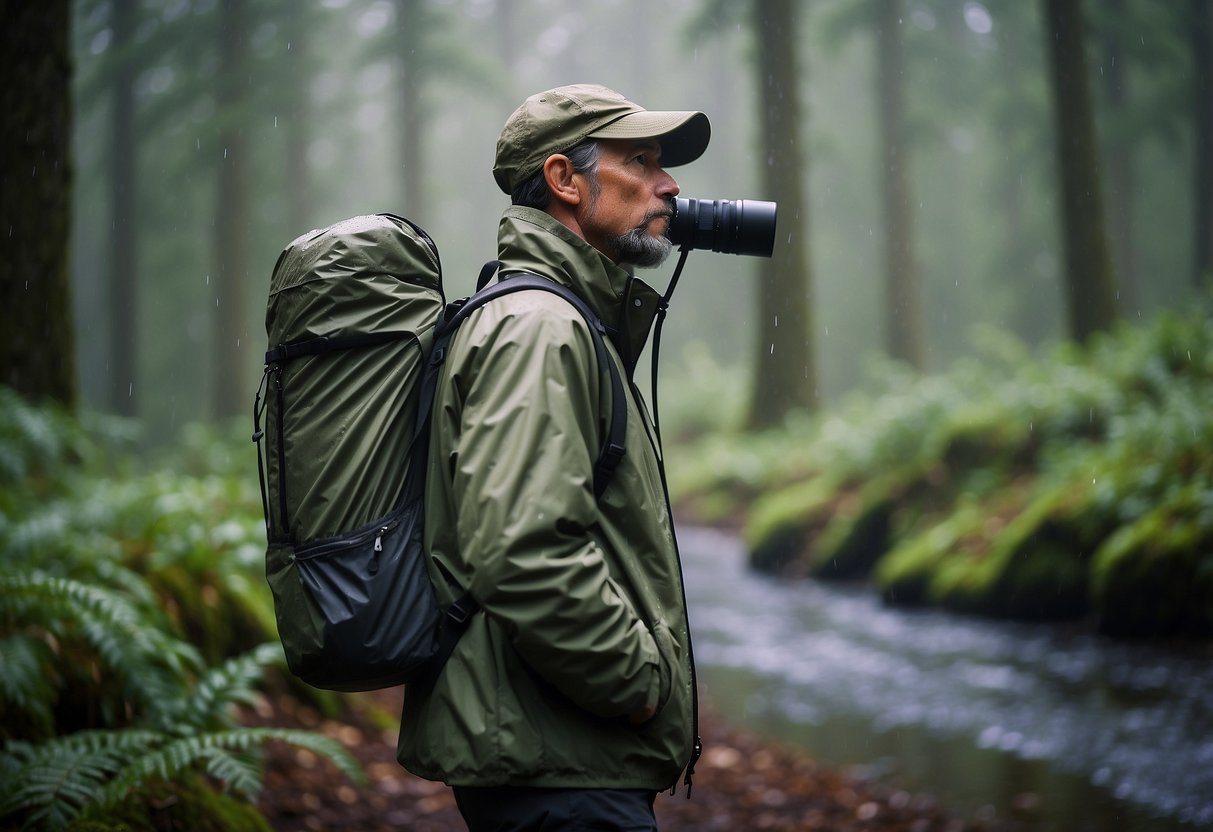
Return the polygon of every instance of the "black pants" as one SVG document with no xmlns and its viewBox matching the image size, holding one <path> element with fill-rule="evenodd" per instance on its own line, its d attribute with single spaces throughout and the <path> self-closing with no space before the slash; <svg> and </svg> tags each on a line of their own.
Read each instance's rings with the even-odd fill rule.
<svg viewBox="0 0 1213 832">
<path fill-rule="evenodd" d="M 653 809 L 655 793 L 647 790 L 629 789 L 571 789 L 506 787 L 454 787 L 453 792 L 459 809 L 471 832 L 656 832 L 657 827 Z"/>
</svg>

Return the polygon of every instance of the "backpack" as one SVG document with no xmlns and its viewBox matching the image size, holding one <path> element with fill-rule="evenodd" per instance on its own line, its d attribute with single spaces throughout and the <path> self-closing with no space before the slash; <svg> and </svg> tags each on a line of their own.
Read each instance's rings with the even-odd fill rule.
<svg viewBox="0 0 1213 832">
<path fill-rule="evenodd" d="M 522 290 L 546 290 L 567 299 L 587 320 L 599 362 L 610 378 L 612 420 L 595 467 L 594 489 L 600 497 L 625 449 L 626 403 L 619 373 L 604 344 L 605 327 L 581 299 L 559 283 L 534 275 L 509 275 L 488 286 L 500 263 L 486 263 L 472 297 L 446 303 L 438 250 L 432 239 L 412 221 L 388 213 L 355 217 L 299 237 L 283 249 L 272 274 L 266 318 L 270 346 L 253 410 L 254 434 L 267 535 L 266 576 L 272 592 L 279 634 L 290 671 L 311 686 L 341 691 L 371 690 L 419 681 L 438 673 L 479 605 L 455 585 L 457 602 L 441 610 L 429 576 L 423 542 L 424 498 L 430 415 L 449 340 L 470 313 L 501 295 Z"/>
</svg>

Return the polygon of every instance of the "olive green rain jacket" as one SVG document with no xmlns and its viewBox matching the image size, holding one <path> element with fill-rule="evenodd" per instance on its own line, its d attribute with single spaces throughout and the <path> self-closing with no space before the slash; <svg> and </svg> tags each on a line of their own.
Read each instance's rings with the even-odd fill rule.
<svg viewBox="0 0 1213 832">
<path fill-rule="evenodd" d="M 693 682 L 682 580 L 651 422 L 630 383 L 625 456 L 600 500 L 592 493 L 593 466 L 609 424 L 610 390 L 584 319 L 564 299 L 546 292 L 522 291 L 494 300 L 468 318 L 452 343 L 433 413 L 427 490 L 426 544 L 438 566 L 431 574 L 442 597 L 445 571 L 482 605 L 434 685 L 407 687 L 397 757 L 414 774 L 456 785 L 667 789 L 675 784 L 693 751 Z M 608 349 L 626 377 L 650 330 L 659 296 L 542 211 L 514 206 L 505 212 L 498 232 L 502 275 L 526 270 L 559 281 L 580 294 L 608 326 L 623 332 Z M 635 727 L 625 717 L 649 704 L 658 706 L 654 719 Z M 449 588 L 440 600 L 448 604 L 459 591 Z"/>
</svg>

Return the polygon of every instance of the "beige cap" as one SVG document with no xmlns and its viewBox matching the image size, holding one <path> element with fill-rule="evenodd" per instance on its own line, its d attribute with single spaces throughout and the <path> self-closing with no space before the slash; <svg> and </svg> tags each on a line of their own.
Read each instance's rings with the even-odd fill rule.
<svg viewBox="0 0 1213 832">
<path fill-rule="evenodd" d="M 500 188 L 507 194 L 539 170 L 550 155 L 567 152 L 587 139 L 659 139 L 662 147 L 661 165 L 671 167 L 692 162 L 704 152 L 710 140 L 710 123 L 705 113 L 693 111 L 648 111 L 613 90 L 600 85 L 578 84 L 558 88 L 530 96 L 508 119 L 498 140 L 493 175 Z"/>
</svg>

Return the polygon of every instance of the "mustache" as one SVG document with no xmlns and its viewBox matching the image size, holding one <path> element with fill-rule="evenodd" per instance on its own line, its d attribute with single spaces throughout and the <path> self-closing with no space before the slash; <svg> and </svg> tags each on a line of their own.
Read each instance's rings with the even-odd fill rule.
<svg viewBox="0 0 1213 832">
<path fill-rule="evenodd" d="M 654 211 L 647 213 L 640 223 L 636 226 L 637 230 L 647 229 L 648 225 L 655 220 L 664 218 L 667 222 L 672 221 L 674 210 L 672 201 L 667 209 Z"/>
</svg>

